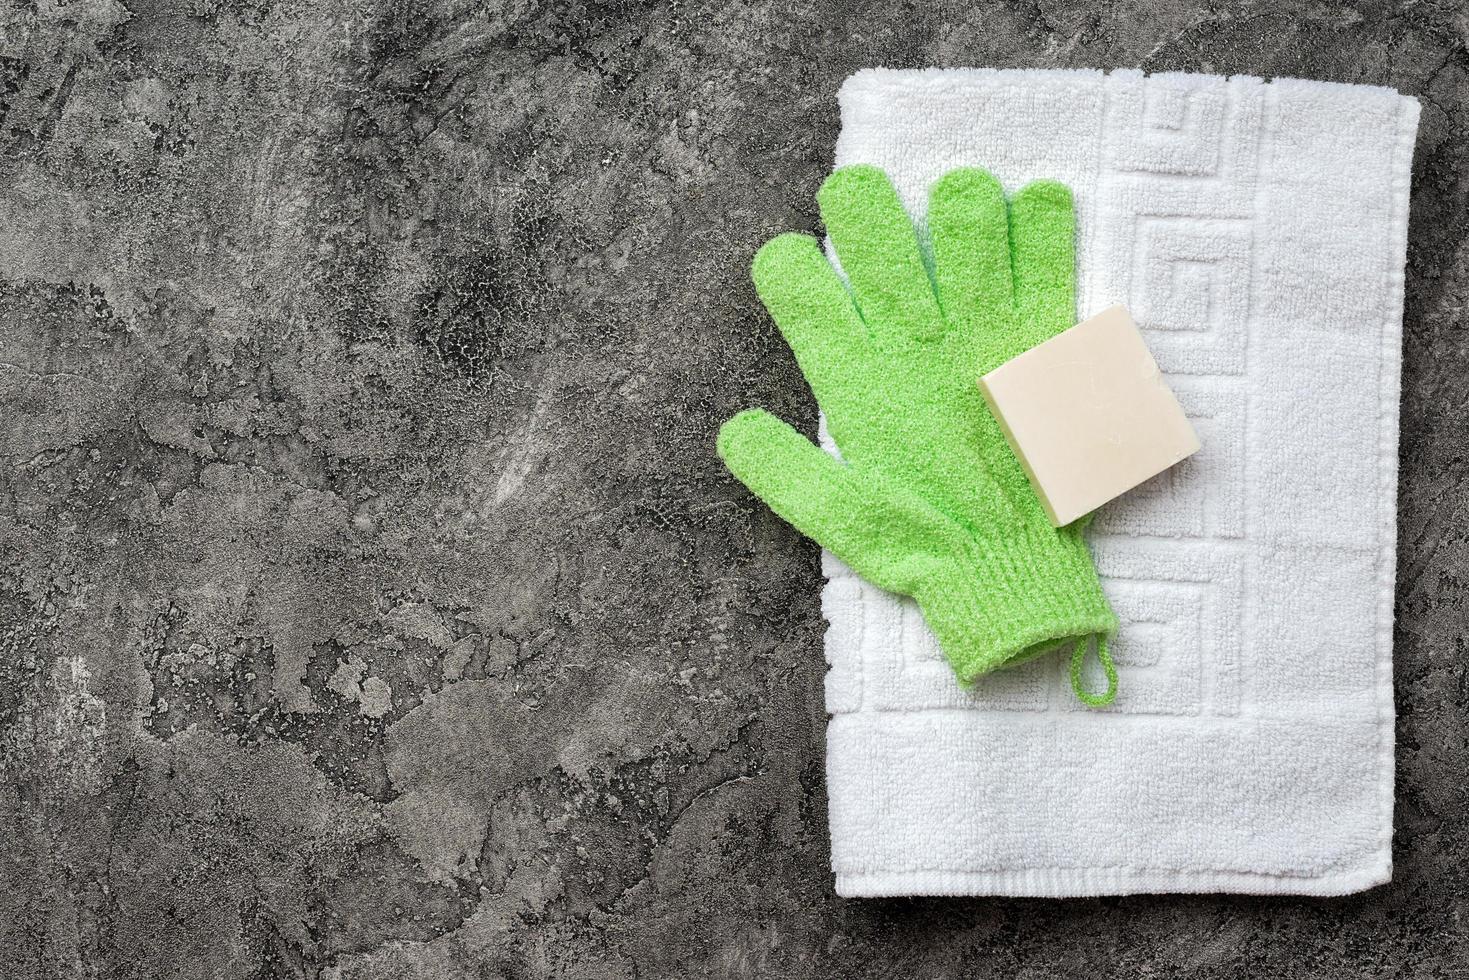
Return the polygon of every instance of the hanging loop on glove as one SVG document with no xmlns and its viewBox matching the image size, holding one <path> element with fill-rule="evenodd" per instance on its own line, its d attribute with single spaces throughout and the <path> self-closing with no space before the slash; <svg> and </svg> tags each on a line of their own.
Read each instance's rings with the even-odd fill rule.
<svg viewBox="0 0 1469 980">
<path fill-rule="evenodd" d="M 1115 699 L 1118 683 L 1118 676 L 1108 648 L 1109 640 L 1108 634 L 1094 634 L 1080 637 L 1073 647 L 1070 669 L 1070 679 L 1073 690 L 1078 699 L 1090 707 L 1099 707 L 1111 704 Z M 1092 641 L 1096 637 L 1097 657 L 1105 672 L 1107 680 L 1107 688 L 1103 694 L 1092 694 L 1085 689 L 1082 677 L 1082 670 L 1086 652 Z"/>
</svg>

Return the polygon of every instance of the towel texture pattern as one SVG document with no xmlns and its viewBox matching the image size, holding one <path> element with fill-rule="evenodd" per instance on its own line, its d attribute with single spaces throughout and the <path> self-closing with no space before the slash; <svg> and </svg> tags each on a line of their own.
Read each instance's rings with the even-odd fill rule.
<svg viewBox="0 0 1469 980">
<path fill-rule="evenodd" d="M 833 865 L 842 895 L 981 894 L 1060 896 L 1139 892 L 1347 893 L 1388 880 L 1391 864 L 1393 718 L 1391 663 L 1401 311 L 1409 177 L 1418 103 L 1386 89 L 1298 81 L 1089 71 L 877 70 L 857 73 L 843 87 L 836 165 L 871 164 L 886 170 L 914 219 L 921 220 L 931 184 L 954 166 L 984 166 L 1011 190 L 1045 177 L 1072 187 L 1078 218 L 1078 319 L 1126 302 L 1203 442 L 1200 453 L 1097 513 L 1091 539 L 1106 593 L 1121 622 L 1112 652 L 1126 679 L 1112 708 L 1089 711 L 1070 697 L 1065 664 L 1049 657 L 959 686 L 913 601 L 878 590 L 826 555 L 828 774 Z"/>
</svg>

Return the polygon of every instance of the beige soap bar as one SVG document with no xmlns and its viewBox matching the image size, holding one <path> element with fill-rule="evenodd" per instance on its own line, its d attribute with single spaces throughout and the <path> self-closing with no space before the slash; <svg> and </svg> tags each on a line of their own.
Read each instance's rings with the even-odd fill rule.
<svg viewBox="0 0 1469 980">
<path fill-rule="evenodd" d="M 1117 304 L 998 367 L 981 378 L 980 387 L 1054 526 L 1066 525 L 1198 451 L 1198 438 L 1164 379 L 1126 308 Z"/>
</svg>

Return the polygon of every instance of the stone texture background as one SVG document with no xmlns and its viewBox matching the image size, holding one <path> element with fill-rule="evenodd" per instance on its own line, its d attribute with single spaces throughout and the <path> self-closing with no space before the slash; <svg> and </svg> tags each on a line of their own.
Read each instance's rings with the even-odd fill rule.
<svg viewBox="0 0 1469 980">
<path fill-rule="evenodd" d="M 522 2 L 386 0 L 0 0 L 0 973 L 8 978 L 913 977 L 1469 977 L 1469 689 L 1465 676 L 1469 485 L 1466 162 L 1469 15 L 1461 3 L 998 3 Z M 756 403 L 814 427 L 814 404 L 746 280 L 755 247 L 782 229 L 809 229 L 837 130 L 835 89 L 851 70 L 873 65 L 1140 66 L 1389 84 L 1424 101 L 1409 246 L 1397 645 L 1398 791 L 1395 882 L 1337 901 L 1156 896 L 1088 901 L 841 901 L 831 893 L 824 811 L 818 554 L 730 480 L 709 451 L 720 420 Z"/>
</svg>

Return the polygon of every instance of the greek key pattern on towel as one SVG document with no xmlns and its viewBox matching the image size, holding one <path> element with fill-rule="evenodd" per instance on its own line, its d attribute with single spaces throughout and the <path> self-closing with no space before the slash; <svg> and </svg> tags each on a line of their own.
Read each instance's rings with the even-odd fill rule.
<svg viewBox="0 0 1469 980">
<path fill-rule="evenodd" d="M 1091 537 L 1104 584 L 1122 623 L 1113 650 L 1123 678 L 1114 712 L 1162 716 L 1235 715 L 1250 702 L 1249 651 L 1262 646 L 1297 683 L 1262 687 L 1252 701 L 1268 708 L 1277 686 L 1291 697 L 1332 697 L 1350 665 L 1317 670 L 1331 659 L 1308 652 L 1327 638 L 1297 636 L 1288 604 L 1258 598 L 1304 552 L 1323 551 L 1320 575 L 1341 577 L 1344 596 L 1372 578 L 1379 515 L 1334 508 L 1352 496 L 1322 491 L 1332 484 L 1371 484 L 1372 454 L 1313 458 L 1312 426 L 1330 424 L 1373 433 L 1378 402 L 1362 386 L 1380 384 L 1368 368 L 1379 360 L 1381 310 L 1348 309 L 1341 297 L 1362 294 L 1321 282 L 1319 252 L 1329 248 L 1340 286 L 1383 267 L 1388 242 L 1330 240 L 1302 217 L 1283 224 L 1272 210 L 1305 199 L 1325 217 L 1337 209 L 1374 206 L 1395 164 L 1367 135 L 1397 127 L 1398 102 L 1385 94 L 1380 118 L 1357 105 L 1332 137 L 1359 143 L 1368 171 L 1342 175 L 1295 170 L 1294 161 L 1314 159 L 1294 146 L 1290 90 L 1255 79 L 1117 72 L 1046 94 L 1042 85 L 1028 90 L 1036 112 L 1056 115 L 1058 130 L 1098 134 L 1093 142 L 1077 141 L 1065 157 L 1010 159 L 983 94 L 953 100 L 956 131 L 967 133 L 945 165 L 990 164 L 1013 188 L 1034 177 L 1055 176 L 1074 188 L 1078 211 L 1080 316 L 1126 301 L 1202 440 L 1200 453 L 1100 510 Z M 1049 657 L 983 678 L 969 691 L 958 688 L 915 603 L 874 589 L 827 555 L 828 711 L 955 709 L 1071 712 L 1079 707 L 1066 689 L 1064 656 Z M 1291 404 L 1292 379 L 1321 370 L 1341 377 L 1332 406 Z M 1337 645 L 1370 669 L 1372 622 L 1347 613 Z M 921 207 L 932 178 L 897 159 L 886 161 L 909 208 Z"/>
</svg>

